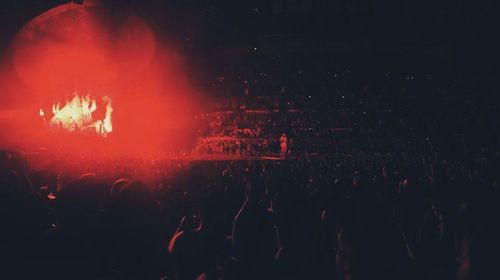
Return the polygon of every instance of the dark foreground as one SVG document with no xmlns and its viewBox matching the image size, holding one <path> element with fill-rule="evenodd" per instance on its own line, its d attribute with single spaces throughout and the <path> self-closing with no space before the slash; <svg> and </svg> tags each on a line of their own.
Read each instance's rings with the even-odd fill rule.
<svg viewBox="0 0 500 280">
<path fill-rule="evenodd" d="M 499 256 L 498 193 L 498 157 L 480 153 L 466 162 L 432 156 L 418 157 L 403 153 L 343 155 L 332 157 L 282 161 L 167 161 L 154 163 L 142 162 L 131 165 L 124 162 L 80 176 L 56 173 L 52 170 L 31 170 L 24 159 L 15 153 L 2 152 L 0 200 L 2 279 L 195 279 L 201 275 L 202 279 L 347 279 L 348 274 L 354 279 L 495 279 L 499 272 L 495 265 Z M 157 180 L 134 180 L 157 176 Z"/>
</svg>

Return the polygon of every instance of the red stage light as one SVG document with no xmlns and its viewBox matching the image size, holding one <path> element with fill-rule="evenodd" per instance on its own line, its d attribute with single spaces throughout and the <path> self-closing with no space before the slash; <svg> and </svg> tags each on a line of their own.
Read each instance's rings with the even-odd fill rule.
<svg viewBox="0 0 500 280">
<path fill-rule="evenodd" d="M 10 132 L 0 138 L 0 146 L 8 146 L 16 148 L 29 148 L 45 147 L 71 151 L 89 151 L 93 153 L 146 153 L 185 148 L 194 140 L 193 116 L 197 113 L 198 105 L 183 64 L 182 57 L 164 41 L 158 39 L 146 22 L 130 11 L 110 11 L 106 6 L 69 4 L 61 5 L 41 14 L 25 25 L 19 32 L 12 45 L 11 68 L 0 73 L 2 98 L 6 107 L 0 109 L 0 129 Z M 47 128 L 61 127 L 63 131 L 76 133 L 60 133 Z M 91 130 L 97 132 L 98 138 L 95 133 L 80 133 Z"/>
<path fill-rule="evenodd" d="M 89 95 L 81 98 L 76 92 L 75 95 L 70 101 L 66 101 L 65 106 L 60 104 L 62 103 L 52 104 L 51 108 L 52 115 L 50 119 L 45 118 L 45 113 L 41 107 L 39 113 L 46 125 L 51 128 L 69 132 L 73 132 L 77 131 L 81 132 L 90 131 L 94 131 L 101 136 L 105 137 L 112 132 L 112 114 L 113 110 L 110 98 L 106 96 L 102 98 L 105 105 L 105 113 L 103 119 L 96 119 L 94 114 L 98 109 L 96 99 L 91 99 Z"/>
</svg>

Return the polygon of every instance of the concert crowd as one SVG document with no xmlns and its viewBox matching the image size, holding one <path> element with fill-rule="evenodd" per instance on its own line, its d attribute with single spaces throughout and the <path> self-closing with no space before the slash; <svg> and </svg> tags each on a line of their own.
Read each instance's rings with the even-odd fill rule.
<svg viewBox="0 0 500 280">
<path fill-rule="evenodd" d="M 240 94 L 211 96 L 212 103 L 198 118 L 207 125 L 198 130 L 198 141 L 187 155 L 233 155 L 232 160 L 222 157 L 217 160 L 190 160 L 180 155 L 145 158 L 135 156 L 133 151 L 120 157 L 90 156 L 59 156 L 46 151 L 35 155 L 2 150 L 0 162 L 1 254 L 4 275 L 13 275 L 17 278 L 86 279 L 465 279 L 497 279 L 500 271 L 495 266 L 499 257 L 499 182 L 498 123 L 495 118 L 499 103 L 490 95 L 471 95 L 466 86 L 454 87 L 452 81 L 440 81 L 439 75 L 380 73 L 382 80 L 369 82 L 356 74 L 356 70 L 339 71 L 339 77 L 333 72 L 318 80 L 318 73 L 309 75 L 313 79 L 300 85 L 286 84 L 275 90 L 256 80 L 252 83 L 237 81 L 228 86 L 229 76 L 213 87 L 222 92 L 227 89 Z M 301 66 L 293 75 L 308 75 Z M 273 85 L 295 80 L 285 77 Z M 332 77 L 345 81 L 331 83 Z"/>
<path fill-rule="evenodd" d="M 426 143 L 424 148 L 402 143 L 382 152 L 358 149 L 327 155 L 306 155 L 285 160 L 197 161 L 169 160 L 152 161 L 127 159 L 78 166 L 92 173 L 78 174 L 58 173 L 49 168 L 33 169 L 22 154 L 3 150 L 1 161 L 1 239 L 3 273 L 21 279 L 32 277 L 61 279 L 374 279 L 495 279 L 499 248 L 499 203 L 498 178 L 499 155 L 490 148 L 473 149 L 452 147 L 454 154 Z"/>
<path fill-rule="evenodd" d="M 196 280 L 317 279 L 346 280 L 500 280 L 500 135 L 497 50 L 493 29 L 499 16 L 491 1 L 352 1 L 337 0 L 207 1 L 100 1 L 96 0 L 50 1 L 15 0 L 2 6 L 0 93 L 0 124 L 7 124 L 0 137 L 0 279 Z M 113 100 L 113 131 L 101 130 L 105 144 L 130 123 L 153 133 L 135 133 L 130 146 L 114 153 L 87 153 L 93 146 L 81 140 L 86 149 L 54 150 L 38 146 L 36 151 L 2 149 L 13 137 L 17 148 L 25 142 L 37 142 L 38 132 L 17 141 L 24 127 L 9 121 L 19 119 L 31 125 L 33 120 L 22 113 L 21 105 L 33 105 L 36 121 L 45 114 L 36 103 L 52 102 L 47 95 L 60 95 L 57 89 L 86 87 L 118 92 L 114 100 L 131 103 L 125 110 Z M 138 154 L 151 147 L 138 147 L 144 139 L 168 145 L 181 141 L 182 151 L 166 151 L 155 156 Z M 162 132 L 172 126 L 173 133 Z"/>
</svg>

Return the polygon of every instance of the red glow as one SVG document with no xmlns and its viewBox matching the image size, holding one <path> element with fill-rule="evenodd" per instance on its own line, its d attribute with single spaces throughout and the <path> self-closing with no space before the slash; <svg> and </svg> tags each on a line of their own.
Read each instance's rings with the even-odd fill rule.
<svg viewBox="0 0 500 280">
<path fill-rule="evenodd" d="M 102 98 L 105 105 L 105 113 L 102 119 L 96 119 L 95 114 L 98 108 L 96 99 L 91 99 L 89 95 L 83 96 L 79 96 L 77 92 L 71 100 L 67 100 L 65 104 L 61 105 L 62 103 L 52 104 L 51 109 L 52 115 L 49 120 L 45 116 L 45 112 L 42 107 L 39 112 L 39 114 L 46 126 L 51 129 L 56 129 L 60 131 L 72 132 L 90 132 L 94 131 L 99 135 L 105 137 L 112 132 L 112 114 L 113 110 L 111 100 L 107 95 Z"/>
<path fill-rule="evenodd" d="M 197 109 L 196 98 L 190 85 L 180 56 L 164 42 L 158 39 L 145 22 L 133 14 L 128 12 L 112 13 L 102 6 L 86 6 L 69 3 L 56 7 L 36 17 L 20 30 L 6 59 L 8 67 L 0 73 L 1 85 L 0 130 L 9 132 L 0 137 L 0 147 L 6 147 L 30 149 L 44 147 L 70 151 L 122 153 L 126 152 L 147 153 L 180 148 L 191 142 L 193 127 L 192 117 Z M 51 105 L 73 99 L 75 91 L 99 99 L 107 95 L 112 101 L 112 133 L 105 139 L 91 135 L 59 133 L 47 130 L 42 119 L 48 121 L 52 116 Z M 104 120 L 106 109 L 102 115 L 93 118 Z"/>
</svg>

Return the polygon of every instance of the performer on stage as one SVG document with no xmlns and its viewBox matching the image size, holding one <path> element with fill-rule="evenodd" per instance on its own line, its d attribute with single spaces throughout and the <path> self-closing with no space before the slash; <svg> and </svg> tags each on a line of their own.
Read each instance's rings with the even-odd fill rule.
<svg viewBox="0 0 500 280">
<path fill-rule="evenodd" d="M 284 159 L 287 153 L 287 144 L 288 140 L 285 133 L 282 133 L 281 137 L 280 138 L 280 142 L 281 158 Z"/>
</svg>

